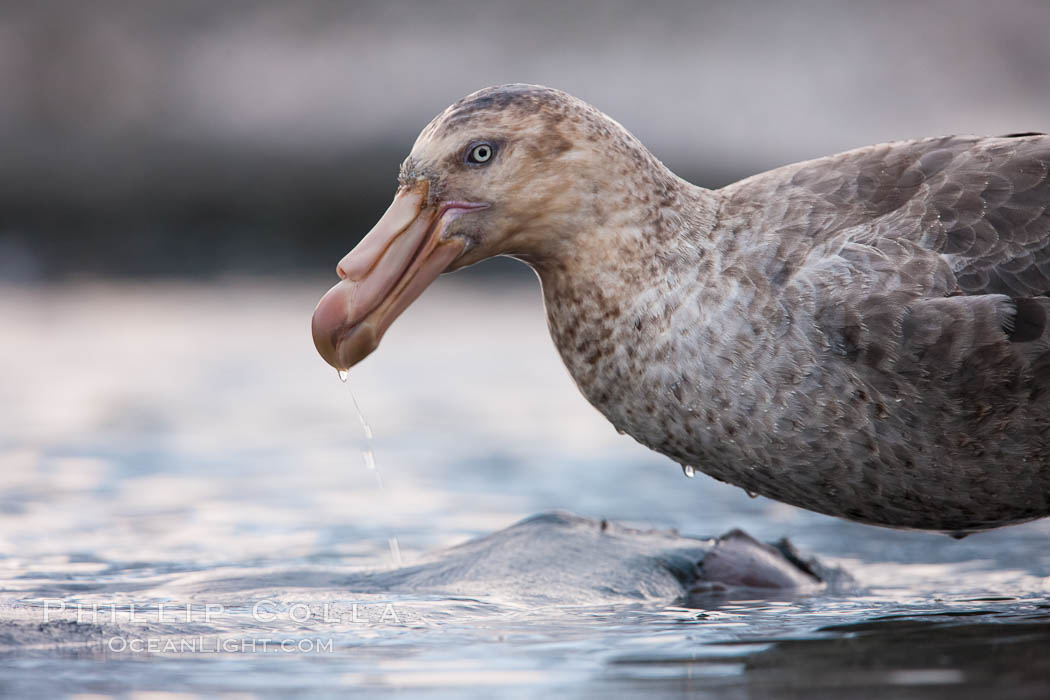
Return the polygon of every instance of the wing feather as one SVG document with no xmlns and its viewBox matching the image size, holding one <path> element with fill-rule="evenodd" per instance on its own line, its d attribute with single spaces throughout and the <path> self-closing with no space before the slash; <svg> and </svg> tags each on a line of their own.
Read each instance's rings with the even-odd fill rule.
<svg viewBox="0 0 1050 700">
<path fill-rule="evenodd" d="M 956 294 L 1003 294 L 1020 297 L 1050 294 L 1050 136 L 1036 134 L 1017 137 L 948 137 L 882 144 L 772 170 L 726 188 L 731 211 L 746 212 L 743 198 L 760 191 L 769 199 L 795 202 L 785 213 L 791 230 L 807 232 L 810 244 L 816 246 L 842 238 L 863 242 L 886 238 L 910 242 L 942 257 L 956 276 Z"/>
<path fill-rule="evenodd" d="M 781 284 L 786 299 L 808 292 L 816 340 L 862 374 L 871 387 L 890 396 L 933 391 L 960 411 L 978 395 L 1003 407 L 1022 405 L 1050 390 L 1050 298 L 1050 221 L 1050 136 L 1035 134 L 1012 137 L 945 137 L 877 145 L 769 171 L 723 189 L 722 223 L 740 237 L 758 237 L 760 245 L 738 244 L 764 278 Z M 758 250 L 777 250 L 776 259 L 759 254 Z"/>
</svg>

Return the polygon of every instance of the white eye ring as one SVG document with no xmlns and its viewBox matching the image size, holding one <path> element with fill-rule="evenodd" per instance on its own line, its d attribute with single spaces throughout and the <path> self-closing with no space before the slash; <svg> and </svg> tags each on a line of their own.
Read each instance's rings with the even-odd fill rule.
<svg viewBox="0 0 1050 700">
<path fill-rule="evenodd" d="M 468 158 L 468 162 L 481 164 L 487 162 L 492 158 L 494 150 L 490 144 L 486 143 L 478 144 L 471 148 Z"/>
</svg>

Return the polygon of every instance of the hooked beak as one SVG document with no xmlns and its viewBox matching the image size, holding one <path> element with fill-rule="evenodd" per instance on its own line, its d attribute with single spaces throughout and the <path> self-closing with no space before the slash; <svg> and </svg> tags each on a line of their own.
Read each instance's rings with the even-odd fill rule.
<svg viewBox="0 0 1050 700">
<path fill-rule="evenodd" d="M 463 238 L 442 238 L 448 225 L 462 214 L 488 205 L 459 202 L 427 204 L 429 186 L 426 181 L 418 181 L 410 186 L 399 189 L 391 205 L 379 221 L 358 245 L 339 262 L 337 272 L 341 280 L 324 295 L 315 309 L 312 321 L 312 332 L 316 348 L 326 362 L 339 370 L 345 370 L 362 360 L 374 350 L 389 326 L 463 251 L 466 243 Z"/>
</svg>

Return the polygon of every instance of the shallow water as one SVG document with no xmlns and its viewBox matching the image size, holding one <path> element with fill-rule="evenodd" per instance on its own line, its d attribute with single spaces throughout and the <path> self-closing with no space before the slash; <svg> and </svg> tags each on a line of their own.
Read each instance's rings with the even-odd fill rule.
<svg viewBox="0 0 1050 700">
<path fill-rule="evenodd" d="M 962 539 L 861 526 L 798 510 L 713 481 L 649 452 L 616 432 L 577 394 L 546 334 L 538 292 L 533 286 L 481 287 L 444 278 L 395 324 L 378 352 L 350 374 L 350 382 L 375 432 L 375 451 L 385 488 L 361 465 L 364 437 L 346 389 L 311 348 L 309 314 L 326 285 L 242 279 L 213 284 L 73 285 L 49 289 L 0 288 L 4 377 L 0 385 L 0 691 L 14 695 L 155 692 L 339 695 L 352 686 L 380 694 L 405 689 L 431 696 L 601 695 L 624 692 L 732 697 L 882 693 L 903 697 L 1045 697 L 1050 689 L 1050 520 Z M 701 547 L 671 534 L 626 535 L 624 550 L 543 535 L 456 560 L 443 549 L 501 530 L 530 515 L 559 509 L 646 530 L 675 530 L 704 540 L 739 526 L 762 541 L 788 536 L 801 552 L 849 572 L 854 583 L 795 593 L 739 590 L 687 597 L 648 563 L 649 538 Z M 406 568 L 393 570 L 388 541 L 397 537 Z M 445 578 L 419 575 L 442 567 Z"/>
</svg>

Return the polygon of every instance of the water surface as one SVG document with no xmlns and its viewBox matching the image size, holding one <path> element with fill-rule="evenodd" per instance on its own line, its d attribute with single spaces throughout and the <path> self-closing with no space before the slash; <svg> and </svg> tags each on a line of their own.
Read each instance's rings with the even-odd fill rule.
<svg viewBox="0 0 1050 700">
<path fill-rule="evenodd" d="M 861 526 L 795 509 L 683 471 L 617 433 L 578 395 L 546 335 L 538 291 L 534 286 L 484 287 L 454 277 L 438 283 L 392 327 L 378 352 L 351 373 L 349 382 L 375 432 L 375 455 L 385 488 L 362 464 L 363 435 L 346 388 L 312 350 L 309 315 L 328 282 L 294 283 L 255 279 L 203 284 L 78 285 L 0 288 L 4 377 L 0 385 L 0 691 L 14 695 L 155 692 L 341 695 L 352 686 L 379 694 L 405 689 L 432 696 L 602 695 L 624 692 L 732 697 L 880 692 L 900 697 L 1044 697 L 1050 690 L 1050 522 L 1037 522 L 954 541 L 946 537 Z M 849 572 L 855 583 L 795 594 L 732 590 L 688 597 L 645 570 L 646 557 L 665 545 L 683 554 L 734 527 L 768 542 L 787 535 L 802 553 Z M 455 575 L 441 580 L 406 574 L 453 561 L 444 550 L 553 510 L 651 533 L 624 536 L 632 554 L 617 555 L 598 540 L 528 539 L 459 563 Z M 389 542 L 396 536 L 405 569 L 394 569 Z"/>
</svg>

